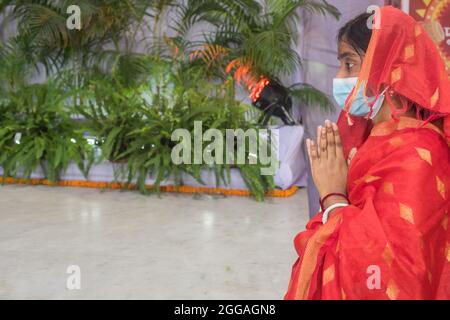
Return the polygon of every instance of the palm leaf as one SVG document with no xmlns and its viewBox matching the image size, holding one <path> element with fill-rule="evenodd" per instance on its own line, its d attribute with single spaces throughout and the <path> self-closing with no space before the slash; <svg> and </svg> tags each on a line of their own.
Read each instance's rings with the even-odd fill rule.
<svg viewBox="0 0 450 320">
<path fill-rule="evenodd" d="M 288 90 L 291 96 L 297 99 L 300 104 L 310 106 L 317 105 L 326 111 L 331 111 L 334 109 L 334 105 L 330 97 L 322 92 L 311 85 L 304 83 L 295 84 L 288 88 Z"/>
</svg>

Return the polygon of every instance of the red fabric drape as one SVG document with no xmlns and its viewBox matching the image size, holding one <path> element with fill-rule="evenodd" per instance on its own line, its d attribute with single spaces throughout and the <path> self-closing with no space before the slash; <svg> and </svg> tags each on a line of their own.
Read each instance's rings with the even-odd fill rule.
<svg viewBox="0 0 450 320">
<path fill-rule="evenodd" d="M 351 206 L 335 210 L 327 223 L 323 225 L 321 221 L 322 214 L 318 214 L 307 226 L 307 230 L 295 237 L 295 245 L 299 258 L 293 268 L 286 299 L 450 299 L 450 235 L 448 225 L 450 202 L 450 149 L 444 137 L 437 128 L 430 124 L 417 128 L 421 121 L 402 117 L 397 121 L 386 122 L 375 126 L 370 136 L 353 159 L 349 172 L 347 187 Z"/>
<path fill-rule="evenodd" d="M 345 112 L 341 112 L 338 119 L 337 124 L 339 128 L 345 159 L 347 159 L 352 148 L 359 149 L 369 136 L 373 126 L 372 120 L 365 117 L 357 116 L 352 116 L 352 121 L 351 126 L 348 122 L 347 116 Z"/>
<path fill-rule="evenodd" d="M 450 141 L 450 81 L 443 61 L 436 45 L 423 28 L 421 24 L 417 23 L 413 18 L 399 10 L 392 7 L 383 7 L 374 19 L 375 23 L 379 18 L 379 28 L 374 26 L 372 37 L 367 51 L 357 85 L 353 93 L 348 99 L 345 109 L 349 117 L 349 124 L 352 119 L 348 113 L 354 97 L 363 85 L 366 96 L 378 96 L 385 88 L 389 89 L 386 96 L 394 118 L 403 113 L 413 104 L 430 112 L 433 120 L 440 117 L 444 119 L 444 133 Z M 408 101 L 400 108 L 392 101 L 389 91 L 404 98 L 403 102 Z"/>
<path fill-rule="evenodd" d="M 363 66 L 358 85 L 365 85 L 371 94 L 379 93 L 387 86 L 410 101 L 444 118 L 445 132 L 427 121 L 401 116 L 391 102 L 390 107 L 395 119 L 375 125 L 372 129 L 370 122 L 352 117 L 345 131 L 341 129 L 346 154 L 354 146 L 360 146 L 349 168 L 347 190 L 351 206 L 334 210 L 327 223 L 322 224 L 320 213 L 308 223 L 307 229 L 296 237 L 294 243 L 299 257 L 293 267 L 286 299 L 450 299 L 450 233 L 449 229 L 450 193 L 450 160 L 449 135 L 450 87 L 444 66 L 433 43 L 415 21 L 402 12 L 391 7 L 381 8 L 381 28 L 374 31 Z M 352 126 L 358 132 L 352 137 Z"/>
</svg>

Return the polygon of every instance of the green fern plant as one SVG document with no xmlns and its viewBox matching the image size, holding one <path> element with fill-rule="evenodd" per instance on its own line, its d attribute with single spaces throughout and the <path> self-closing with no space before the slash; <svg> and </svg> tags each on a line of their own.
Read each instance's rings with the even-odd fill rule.
<svg viewBox="0 0 450 320">
<path fill-rule="evenodd" d="M 214 170 L 216 177 L 216 184 L 229 184 L 232 165 L 226 164 L 210 167 L 206 165 L 188 164 L 175 165 L 172 161 L 171 154 L 175 143 L 171 140 L 172 132 L 177 129 L 185 129 L 191 132 L 191 137 L 194 137 L 194 121 L 201 121 L 205 130 L 212 128 L 219 129 L 225 134 L 226 129 L 240 129 L 256 128 L 256 126 L 245 120 L 245 114 L 251 107 L 234 100 L 234 82 L 231 78 L 223 85 L 212 84 L 202 77 L 202 69 L 185 71 L 181 65 L 175 66 L 171 62 L 161 60 L 148 66 L 153 72 L 147 82 L 136 88 L 124 88 L 119 82 L 95 79 L 88 83 L 81 95 L 85 104 L 76 107 L 86 120 L 85 124 L 90 134 L 97 137 L 104 158 L 111 161 L 122 161 L 126 166 L 128 183 L 137 182 L 138 189 L 145 194 L 149 192 L 145 182 L 148 177 L 154 177 L 153 191 L 158 192 L 162 182 L 169 178 L 173 178 L 176 185 L 183 185 L 182 173 L 190 175 L 203 184 L 201 177 L 202 170 Z M 238 167 L 245 175 L 245 181 L 257 200 L 263 200 L 266 192 L 274 188 L 273 177 L 262 177 L 260 170 L 263 165 L 239 165 Z M 120 168 L 117 176 L 122 175 L 124 169 Z"/>
<path fill-rule="evenodd" d="M 90 134 L 96 136 L 104 158 L 110 161 L 124 161 L 121 155 L 125 150 L 130 142 L 127 134 L 142 124 L 142 112 L 140 112 L 140 108 L 145 102 L 135 89 L 130 89 L 122 88 L 105 79 L 96 79 L 88 83 L 86 88 L 81 91 L 82 99 L 84 103 L 75 107 L 78 113 L 84 117 L 84 123 Z"/>
<path fill-rule="evenodd" d="M 238 1 L 232 0 L 192 0 L 179 7 L 177 22 L 173 27 L 179 35 L 184 35 L 198 23 L 206 21 L 214 27 L 206 33 L 205 39 L 191 43 L 182 42 L 186 50 L 194 50 L 194 56 L 203 61 L 208 68 L 208 73 L 216 76 L 225 75 L 230 72 L 234 72 L 235 77 L 243 82 L 246 87 L 252 87 L 262 76 L 275 80 L 282 76 L 291 74 L 301 66 L 301 58 L 294 48 L 295 41 L 298 37 L 297 31 L 301 17 L 298 11 L 303 10 L 322 15 L 330 15 L 338 20 L 340 15 L 339 11 L 325 0 L 268 0 L 264 1 L 242 0 Z M 330 98 L 310 85 L 297 86 L 294 93 L 300 98 L 302 102 L 307 101 L 312 106 L 317 105 L 325 109 L 331 108 L 332 104 Z M 179 36 L 174 39 L 179 40 Z"/>
<path fill-rule="evenodd" d="M 72 1 L 28 0 L 0 0 L 0 13 L 8 6 L 13 9 L 10 18 L 18 22 L 18 34 L 0 46 L 0 163 L 6 175 L 17 176 L 23 171 L 27 177 L 40 165 L 49 179 L 55 181 L 73 160 L 86 175 L 93 160 L 93 147 L 87 144 L 84 132 L 97 138 L 105 160 L 126 162 L 128 182 L 137 180 L 140 191 L 147 192 L 144 181 L 150 174 L 156 178 L 155 191 L 167 177 L 174 177 L 177 184 L 181 184 L 182 173 L 188 173 L 201 182 L 200 170 L 215 170 L 217 184 L 229 182 L 232 165 L 218 165 L 211 167 L 203 165 L 173 165 L 170 158 L 172 143 L 169 136 L 176 128 L 185 128 L 192 132 L 194 121 L 202 121 L 204 129 L 215 128 L 220 130 L 258 128 L 246 116 L 252 108 L 235 100 L 235 79 L 230 78 L 230 72 L 242 74 L 246 72 L 257 78 L 262 75 L 274 78 L 292 72 L 301 65 L 301 57 L 291 48 L 299 18 L 297 11 L 302 8 L 323 15 L 339 16 L 338 11 L 325 0 L 188 0 L 184 1 L 112 0 L 77 0 L 82 12 L 82 31 L 66 29 L 66 9 Z M 237 165 L 248 187 L 258 200 L 262 200 L 266 191 L 274 187 L 273 176 L 261 176 L 261 163 L 254 165 Z M 302 102 L 327 106 L 330 102 L 321 92 L 305 83 L 290 88 L 290 92 Z M 190 33 L 200 23 L 208 23 L 212 28 L 194 41 L 190 40 Z M 30 85 L 30 78 L 43 68 L 51 79 L 41 84 Z M 167 24 L 173 37 L 163 33 L 163 24 Z M 84 122 L 74 121 L 74 113 L 84 116 Z M 138 47 L 145 47 L 145 52 L 139 52 Z M 204 55 L 194 55 L 201 49 Z"/>
<path fill-rule="evenodd" d="M 298 10 L 303 10 L 322 15 L 330 15 L 336 18 L 340 16 L 339 11 L 325 0 L 196 0 L 176 1 L 172 0 L 156 1 L 134 0 L 81 0 L 76 3 L 81 7 L 83 26 L 82 32 L 75 30 L 68 30 L 65 25 L 67 15 L 65 9 L 72 3 L 68 0 L 60 1 L 38 0 L 1 0 L 0 9 L 9 5 L 13 7 L 13 17 L 18 21 L 19 35 L 28 37 L 29 52 L 35 53 L 36 58 L 33 63 L 41 62 L 49 73 L 53 70 L 72 69 L 76 74 L 92 68 L 104 74 L 112 73 L 125 84 L 135 84 L 134 81 L 149 73 L 143 66 L 142 55 L 136 51 L 138 46 L 145 47 L 147 53 L 157 58 L 172 59 L 174 51 L 180 51 L 187 55 L 203 48 L 221 47 L 227 50 L 225 55 L 208 55 L 205 48 L 205 55 L 215 61 L 205 61 L 205 76 L 226 79 L 225 69 L 232 63 L 238 76 L 244 71 L 249 72 L 257 80 L 261 75 L 274 79 L 293 72 L 301 66 L 301 58 L 292 46 L 297 36 L 298 23 L 302 20 Z M 317 90 L 312 91 L 307 87 L 300 94 L 307 100 L 326 108 L 330 106 L 330 100 Z M 195 41 L 190 40 L 190 32 L 200 23 L 207 23 L 211 28 Z M 175 34 L 171 38 L 163 32 L 163 23 Z M 105 44 L 113 45 L 111 49 L 105 50 Z"/>
<path fill-rule="evenodd" d="M 76 163 L 83 174 L 87 175 L 89 168 L 93 161 L 93 150 L 83 136 L 83 129 L 71 117 L 71 112 L 65 108 L 65 102 L 69 95 L 58 88 L 53 81 L 49 80 L 44 84 L 34 84 L 23 87 L 16 91 L 10 93 L 7 101 L 3 101 L 0 105 L 0 109 L 2 114 L 0 136 L 0 166 L 4 169 L 4 176 L 31 178 L 31 173 L 41 166 L 46 178 L 54 182 L 58 181 L 61 173 L 65 171 L 71 162 Z"/>
</svg>

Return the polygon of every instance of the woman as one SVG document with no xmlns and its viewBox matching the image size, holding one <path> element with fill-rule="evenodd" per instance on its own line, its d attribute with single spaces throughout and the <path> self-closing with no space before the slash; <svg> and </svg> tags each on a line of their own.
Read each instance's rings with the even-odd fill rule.
<svg viewBox="0 0 450 320">
<path fill-rule="evenodd" d="M 334 96 L 344 110 L 338 126 L 327 121 L 325 127 L 319 127 L 317 142 L 308 140 L 307 145 L 312 168 L 313 178 L 321 197 L 322 212 L 309 222 L 306 230 L 294 239 L 299 258 L 294 265 L 286 299 L 450 299 L 450 235 L 448 221 L 450 204 L 450 83 L 436 46 L 420 25 L 403 12 L 392 7 L 383 7 L 378 14 L 379 28 L 368 29 L 368 15 L 363 15 L 348 23 L 339 33 L 339 57 L 341 67 L 334 83 Z M 348 155 L 352 158 L 348 168 Z"/>
</svg>

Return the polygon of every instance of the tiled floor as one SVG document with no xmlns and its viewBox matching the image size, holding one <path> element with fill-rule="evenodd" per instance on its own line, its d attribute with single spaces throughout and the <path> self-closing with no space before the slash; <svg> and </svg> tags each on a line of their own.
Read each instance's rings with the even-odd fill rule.
<svg viewBox="0 0 450 320">
<path fill-rule="evenodd" d="M 0 191 L 0 298 L 7 299 L 238 299 L 281 299 L 287 287 L 291 269 L 296 257 L 292 241 L 298 231 L 303 230 L 307 220 L 306 190 L 301 190 L 290 199 L 272 198 L 261 204 L 249 198 L 166 194 L 146 197 L 134 192 L 108 191 L 104 192 L 88 189 L 21 186 L 1 186 Z M 73 265 L 80 267 L 81 290 L 67 290 L 67 278 L 74 279 L 66 270 Z"/>
</svg>

